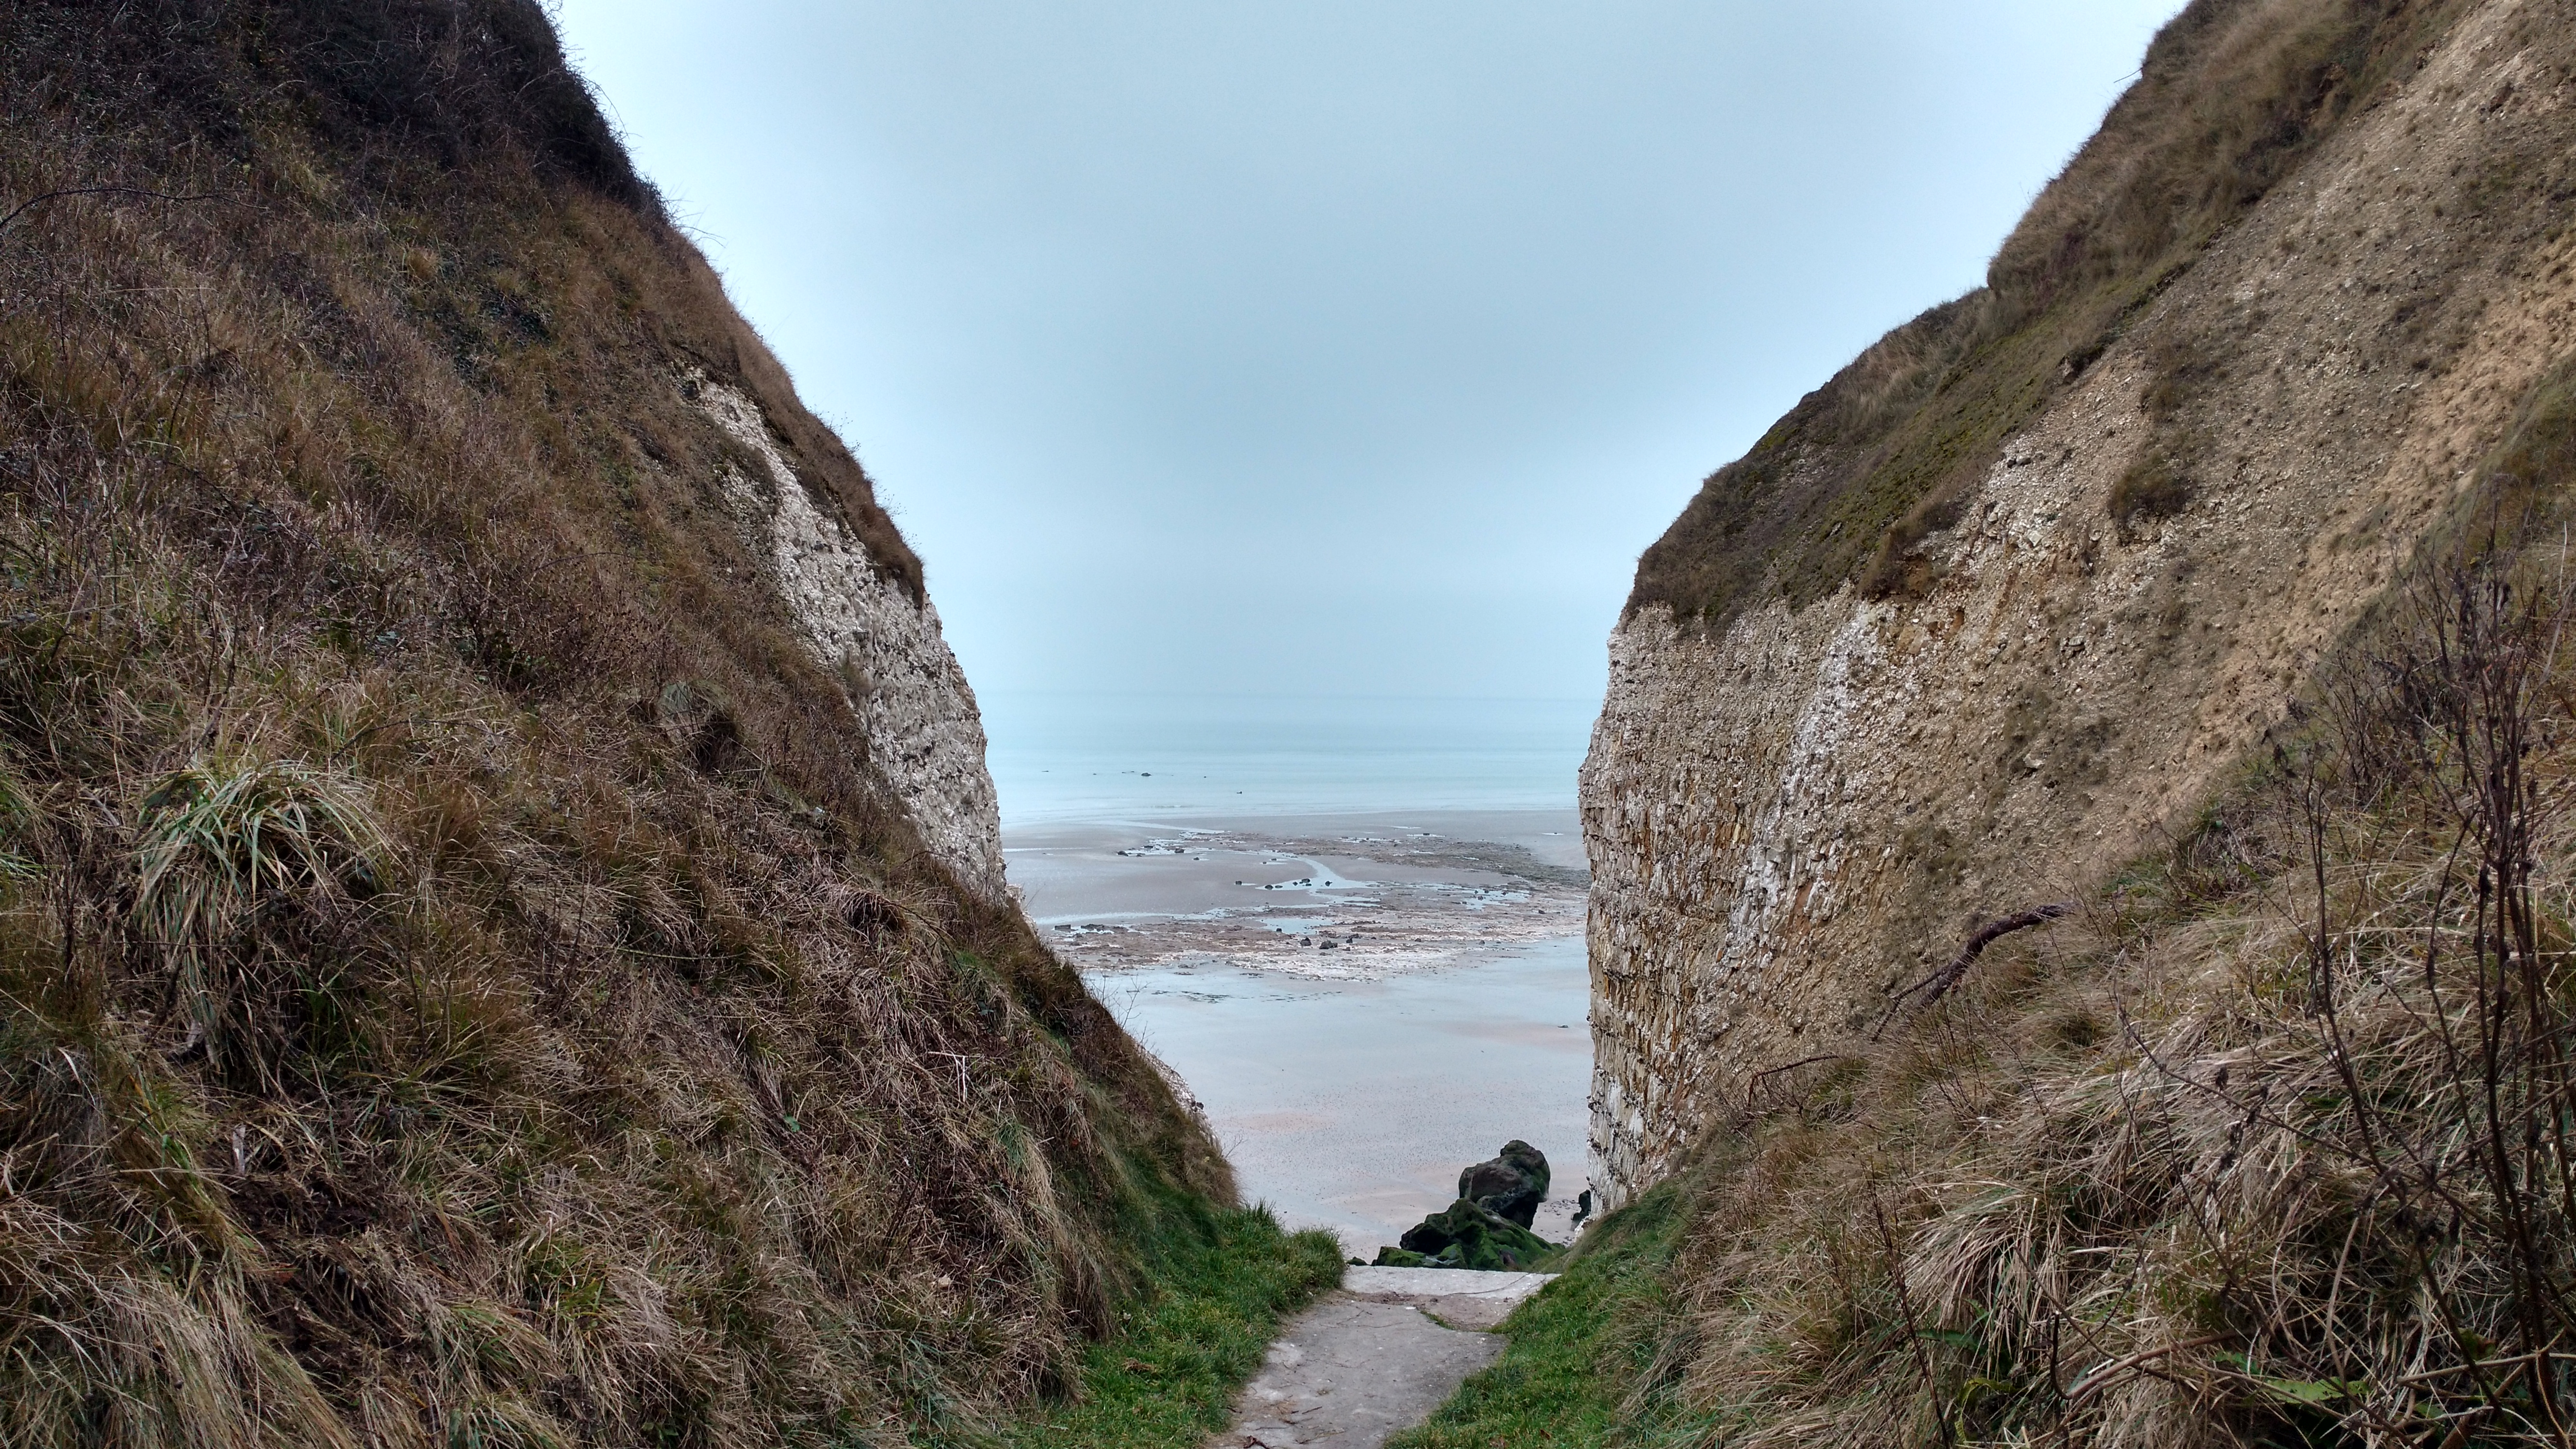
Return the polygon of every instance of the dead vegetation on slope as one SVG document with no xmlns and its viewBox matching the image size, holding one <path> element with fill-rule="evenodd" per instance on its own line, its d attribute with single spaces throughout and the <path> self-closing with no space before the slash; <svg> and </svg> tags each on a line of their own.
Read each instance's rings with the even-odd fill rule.
<svg viewBox="0 0 2576 1449">
<path fill-rule="evenodd" d="M 806 414 L 693 251 L 667 227 L 524 0 L 11 5 L 0 22 L 0 620 L 0 1445 L 472 1445 L 894 1443 L 1068 1380 L 1081 1336 L 1107 1327 L 1143 1234 L 1231 1191 L 1222 1162 L 1115 1025 L 1013 915 L 956 888 L 880 790 L 841 686 L 812 661 L 726 512 L 718 480 L 738 449 L 680 396 L 690 368 L 747 389 L 880 566 L 917 591 L 920 573 L 846 452 Z"/>
</svg>

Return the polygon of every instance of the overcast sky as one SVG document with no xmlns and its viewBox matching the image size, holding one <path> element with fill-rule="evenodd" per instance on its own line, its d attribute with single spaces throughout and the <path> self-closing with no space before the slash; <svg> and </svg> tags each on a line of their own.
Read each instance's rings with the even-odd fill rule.
<svg viewBox="0 0 2576 1449">
<path fill-rule="evenodd" d="M 1557 697 L 1598 695 L 1606 640 L 1640 552 L 1709 473 L 1887 327 L 1976 284 L 1995 245 L 2126 83 L 2174 0 L 1294 0 L 561 0 L 565 38 L 637 154 L 819 413 L 842 429 L 928 566 L 933 599 L 978 690 Z"/>
</svg>

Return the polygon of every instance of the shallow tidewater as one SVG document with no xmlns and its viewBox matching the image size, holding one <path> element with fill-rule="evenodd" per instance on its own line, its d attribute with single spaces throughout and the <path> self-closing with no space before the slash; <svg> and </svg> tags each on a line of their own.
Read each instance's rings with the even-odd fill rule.
<svg viewBox="0 0 2576 1449">
<path fill-rule="evenodd" d="M 1005 828 L 1049 822 L 1168 820 L 1214 814 L 1453 810 L 1496 811 L 1569 808 L 1599 699 L 1422 699 L 1305 695 L 1259 698 L 1236 695 L 1036 694 L 987 690 L 980 699 Z"/>
<path fill-rule="evenodd" d="M 1138 1040 L 1168 1061 L 1200 1098 L 1238 1174 L 1246 1200 L 1268 1201 L 1285 1225 L 1334 1228 L 1361 1257 L 1452 1200 L 1458 1171 L 1516 1136 L 1536 1144 L 1549 1158 L 1555 1181 L 1536 1225 L 1544 1237 L 1567 1240 L 1574 1196 L 1582 1189 L 1591 1046 L 1586 1017 L 1588 983 L 1582 939 L 1568 936 L 1461 966 L 1376 980 L 1327 980 L 1231 965 L 1172 966 L 1089 974 L 1088 984 Z"/>
<path fill-rule="evenodd" d="M 1162 824 L 1120 820 L 1018 826 L 1004 832 L 1010 880 L 1051 943 L 1085 972 L 1144 967 L 1245 965 L 1315 977 L 1376 979 L 1490 959 L 1516 947 L 1580 933 L 1586 897 L 1578 819 L 1571 810 L 1204 817 Z"/>
</svg>

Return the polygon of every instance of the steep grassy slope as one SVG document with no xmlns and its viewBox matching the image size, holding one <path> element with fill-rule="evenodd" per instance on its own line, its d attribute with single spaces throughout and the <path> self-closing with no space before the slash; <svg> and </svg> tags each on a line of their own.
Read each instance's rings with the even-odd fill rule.
<svg viewBox="0 0 2576 1449">
<path fill-rule="evenodd" d="M 30 0 L 0 14 L 0 1443 L 194 1446 L 897 1443 L 1075 1381 L 1081 1346 L 1140 1282 L 1139 1243 L 1214 1244 L 1228 1171 L 1135 1048 L 1011 910 L 924 842 L 862 715 L 879 682 L 821 653 L 751 498 L 843 539 L 885 595 L 918 610 L 923 576 L 848 451 L 812 418 L 630 168 L 530 0 Z"/>
</svg>

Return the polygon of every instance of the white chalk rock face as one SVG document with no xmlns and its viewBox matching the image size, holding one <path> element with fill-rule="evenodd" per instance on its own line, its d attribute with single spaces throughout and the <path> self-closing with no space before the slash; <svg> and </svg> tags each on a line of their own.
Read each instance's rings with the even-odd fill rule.
<svg viewBox="0 0 2576 1449">
<path fill-rule="evenodd" d="M 2416 71 L 2276 187 L 2002 446 L 1949 525 L 1924 539 L 1922 581 L 1877 600 L 1845 587 L 1795 608 L 1769 583 L 1711 628 L 1653 602 L 1625 617 L 1611 639 L 1609 688 L 1580 784 L 1592 884 L 1588 929 L 1595 1050 L 1589 1178 L 1612 1208 L 1676 1170 L 1717 1125 L 1802 1103 L 1883 1020 L 1892 996 L 1951 958 L 1979 923 L 2081 895 L 2175 831 L 2286 710 L 2314 666 L 2388 587 L 2576 336 L 2576 230 L 2557 234 L 2538 258 L 2516 230 L 2460 225 L 2491 132 L 2576 134 L 2576 81 L 2535 92 L 2514 38 L 2526 3 L 2492 0 L 2463 17 Z M 2151 446 L 2170 451 L 2195 487 L 2186 507 L 2163 519 L 2115 520 L 2114 492 Z M 2215 368 L 2166 425 L 2151 410 L 2157 345 L 2199 347 Z M 2439 367 L 2412 338 L 2434 318 L 2458 344 Z"/>
<path fill-rule="evenodd" d="M 841 680 L 870 743 L 870 763 L 906 809 L 924 845 L 969 888 L 997 903 L 1007 899 L 996 793 L 986 762 L 987 743 L 974 694 L 944 636 L 936 610 L 881 574 L 860 542 L 837 516 L 820 507 L 777 444 L 756 401 L 738 389 L 694 375 L 694 402 L 715 424 L 765 463 L 769 476 L 760 480 L 728 468 L 722 484 L 815 657 Z"/>
</svg>

